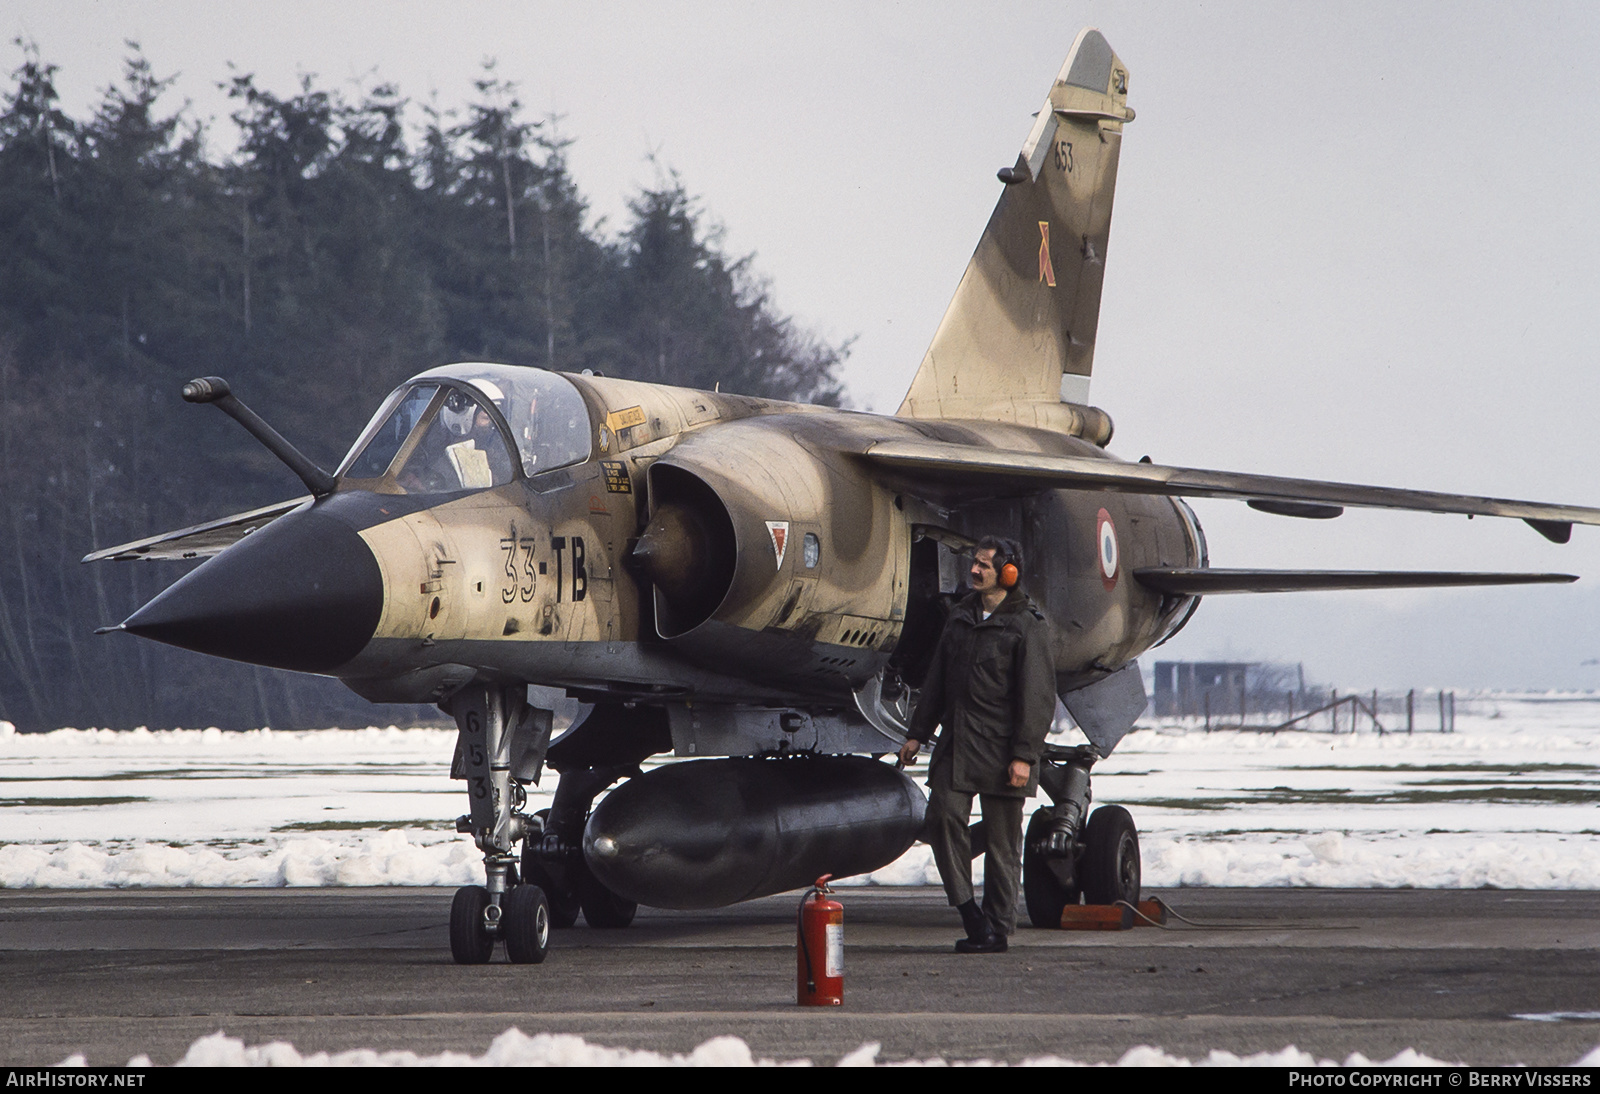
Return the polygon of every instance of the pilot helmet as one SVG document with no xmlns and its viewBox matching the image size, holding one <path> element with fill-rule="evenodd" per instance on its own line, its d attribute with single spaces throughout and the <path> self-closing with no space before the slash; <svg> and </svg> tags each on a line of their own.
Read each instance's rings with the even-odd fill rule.
<svg viewBox="0 0 1600 1094">
<path fill-rule="evenodd" d="M 450 390 L 439 413 L 440 420 L 451 435 L 464 438 L 471 432 L 475 416 L 479 408 L 477 402 L 466 393 L 458 390 Z"/>
<path fill-rule="evenodd" d="M 485 378 L 475 378 L 469 382 L 492 401 L 504 415 L 507 405 L 507 399 L 502 389 L 494 382 Z"/>
</svg>

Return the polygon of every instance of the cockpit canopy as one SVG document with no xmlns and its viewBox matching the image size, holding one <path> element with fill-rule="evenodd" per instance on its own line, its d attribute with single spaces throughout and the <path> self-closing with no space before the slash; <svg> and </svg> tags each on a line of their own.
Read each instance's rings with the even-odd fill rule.
<svg viewBox="0 0 1600 1094">
<path fill-rule="evenodd" d="M 536 368 L 490 364 L 454 364 L 430 370 L 408 381 L 387 398 L 341 464 L 338 477 L 344 480 L 360 480 L 383 492 L 444 493 L 487 488 L 584 461 L 590 456 L 592 431 L 587 407 L 576 386 L 560 375 Z"/>
</svg>

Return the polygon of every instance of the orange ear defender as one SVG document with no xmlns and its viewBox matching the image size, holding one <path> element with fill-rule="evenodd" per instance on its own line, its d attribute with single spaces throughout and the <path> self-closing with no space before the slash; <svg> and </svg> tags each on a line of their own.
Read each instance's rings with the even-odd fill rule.
<svg viewBox="0 0 1600 1094">
<path fill-rule="evenodd" d="M 1021 553 L 1019 544 L 1012 540 L 1000 540 L 1001 546 L 996 552 L 995 559 L 997 566 L 997 581 L 1002 588 L 1009 589 L 1016 587 L 1020 578 Z"/>
</svg>

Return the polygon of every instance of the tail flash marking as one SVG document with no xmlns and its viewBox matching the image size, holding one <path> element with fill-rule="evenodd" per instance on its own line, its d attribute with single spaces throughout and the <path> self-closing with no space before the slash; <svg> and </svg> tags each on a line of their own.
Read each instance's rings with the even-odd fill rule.
<svg viewBox="0 0 1600 1094">
<path fill-rule="evenodd" d="M 1050 254 L 1049 243 L 1049 221 L 1039 221 L 1038 225 L 1041 233 L 1041 240 L 1039 250 L 1039 281 L 1044 283 L 1053 288 L 1057 285 Z"/>
</svg>

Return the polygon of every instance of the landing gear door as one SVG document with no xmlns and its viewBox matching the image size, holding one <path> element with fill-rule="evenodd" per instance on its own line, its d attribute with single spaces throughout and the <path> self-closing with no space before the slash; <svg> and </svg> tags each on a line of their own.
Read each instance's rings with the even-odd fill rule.
<svg viewBox="0 0 1600 1094">
<path fill-rule="evenodd" d="M 1063 704 L 1089 740 L 1103 756 L 1108 756 L 1145 710 L 1148 702 L 1139 665 L 1135 660 L 1108 676 L 1086 687 L 1067 692 L 1060 696 Z"/>
</svg>

